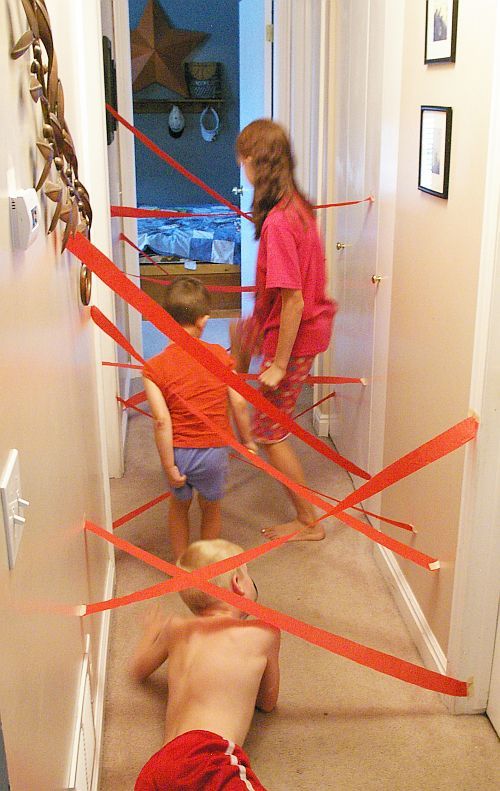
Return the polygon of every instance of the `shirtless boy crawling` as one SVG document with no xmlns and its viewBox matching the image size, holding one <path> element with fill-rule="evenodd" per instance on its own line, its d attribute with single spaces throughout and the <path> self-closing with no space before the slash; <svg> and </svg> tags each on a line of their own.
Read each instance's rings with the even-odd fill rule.
<svg viewBox="0 0 500 791">
<path fill-rule="evenodd" d="M 195 617 L 163 616 L 158 612 L 151 616 L 132 660 L 131 673 L 136 680 L 144 680 L 168 658 L 167 675 L 169 693 L 166 713 L 165 744 L 144 766 L 136 782 L 134 791 L 266 791 L 252 770 L 247 756 L 241 748 L 250 726 L 254 707 L 268 713 L 275 707 L 279 690 L 279 660 L 280 634 L 277 629 L 259 620 L 245 620 L 247 615 L 234 607 L 194 588 L 179 593 Z M 241 553 L 241 548 L 225 540 L 216 539 L 192 543 L 177 562 L 181 568 L 190 571 Z M 214 579 L 214 583 L 248 599 L 256 601 L 257 591 L 245 564 Z"/>
</svg>

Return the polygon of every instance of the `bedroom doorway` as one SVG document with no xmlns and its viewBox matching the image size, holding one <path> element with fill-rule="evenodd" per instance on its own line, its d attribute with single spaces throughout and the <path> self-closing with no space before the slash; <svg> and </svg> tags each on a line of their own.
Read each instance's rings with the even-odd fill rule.
<svg viewBox="0 0 500 791">
<path fill-rule="evenodd" d="M 129 25 L 132 44 L 131 61 L 134 124 L 157 145 L 231 203 L 250 208 L 253 193 L 243 183 L 234 157 L 234 143 L 240 128 L 254 118 L 271 114 L 272 50 L 271 31 L 273 0 L 209 0 L 203 5 L 194 0 L 179 4 L 169 0 L 129 0 Z M 181 211 L 186 214 L 211 215 L 215 216 L 138 219 L 137 243 L 143 254 L 139 256 L 142 289 L 161 304 L 165 286 L 158 281 L 181 274 L 191 274 L 209 285 L 220 286 L 252 285 L 254 281 L 256 252 L 252 225 L 236 216 L 173 168 L 163 164 L 142 143 L 135 143 L 137 206 Z M 206 35 L 183 59 L 182 67 L 220 65 L 221 83 L 219 103 L 212 105 L 221 125 L 213 140 L 207 140 L 201 125 L 210 126 L 218 120 L 211 110 L 202 123 L 202 113 L 211 106 L 210 101 L 185 97 L 158 83 L 145 84 L 139 78 L 141 66 L 137 41 L 139 31 L 145 32 L 147 14 L 154 12 L 154 27 Z M 252 294 L 212 293 L 212 325 L 219 328 L 216 342 L 225 343 L 229 319 L 250 311 L 253 304 Z M 144 357 L 158 353 L 164 346 L 165 338 L 146 322 L 142 322 Z M 184 126 L 180 134 L 171 135 L 170 116 L 174 105 L 180 110 Z"/>
<path fill-rule="evenodd" d="M 238 38 L 238 4 L 231 0 L 208 0 L 202 5 L 196 0 L 186 0 L 181 4 L 171 0 L 129 0 L 132 86 L 135 126 L 156 145 L 227 201 L 233 201 L 232 188 L 238 180 L 238 170 L 234 157 L 234 140 L 239 129 Z M 163 303 L 164 285 L 160 281 L 188 273 L 197 277 L 208 286 L 240 286 L 240 219 L 222 206 L 215 195 L 209 194 L 176 169 L 161 162 L 141 143 L 135 144 L 137 207 L 174 211 L 183 216 L 142 218 L 138 221 L 138 246 L 153 262 L 141 256 L 141 286 L 156 302 Z M 213 292 L 212 311 L 215 317 L 240 315 L 240 294 L 236 292 Z"/>
</svg>

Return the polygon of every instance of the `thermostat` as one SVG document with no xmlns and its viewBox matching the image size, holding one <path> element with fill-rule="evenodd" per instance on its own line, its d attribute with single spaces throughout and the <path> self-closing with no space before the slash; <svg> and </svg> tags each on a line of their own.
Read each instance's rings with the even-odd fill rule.
<svg viewBox="0 0 500 791">
<path fill-rule="evenodd" d="M 30 188 L 25 190 L 21 190 L 9 198 L 10 206 L 11 227 L 13 248 L 20 250 L 26 250 L 35 240 L 38 234 L 40 225 L 40 209 L 36 192 L 34 188 Z"/>
</svg>

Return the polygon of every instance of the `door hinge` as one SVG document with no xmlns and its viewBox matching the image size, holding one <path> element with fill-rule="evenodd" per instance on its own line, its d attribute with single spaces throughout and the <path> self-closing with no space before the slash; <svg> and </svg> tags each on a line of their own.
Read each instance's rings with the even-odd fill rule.
<svg viewBox="0 0 500 791">
<path fill-rule="evenodd" d="M 266 27 L 266 41 L 272 43 L 274 42 L 274 25 L 272 24 L 267 24 Z"/>
</svg>

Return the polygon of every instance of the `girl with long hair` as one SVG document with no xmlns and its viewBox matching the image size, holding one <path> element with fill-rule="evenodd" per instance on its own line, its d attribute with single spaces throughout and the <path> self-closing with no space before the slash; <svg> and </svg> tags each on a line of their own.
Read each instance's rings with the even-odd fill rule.
<svg viewBox="0 0 500 791">
<path fill-rule="evenodd" d="M 241 131 L 236 142 L 237 158 L 254 188 L 253 215 L 256 237 L 259 241 L 256 277 L 257 292 L 253 314 L 250 319 L 236 322 L 231 326 L 232 351 L 237 361 L 238 370 L 246 372 L 252 355 L 262 351 L 263 361 L 259 378 L 263 395 L 284 413 L 291 415 L 315 356 L 328 348 L 337 304 L 326 296 L 325 256 L 311 204 L 298 188 L 294 178 L 294 165 L 289 138 L 283 127 L 268 118 L 252 122 Z M 255 442 L 263 447 L 272 465 L 297 483 L 305 484 L 302 466 L 287 437 L 287 431 L 266 415 L 256 412 L 253 417 L 252 431 Z M 295 540 L 321 540 L 325 534 L 322 525 L 309 526 L 315 519 L 314 509 L 308 501 L 288 489 L 297 514 L 291 522 L 261 530 L 267 538 L 274 538 L 300 529 Z"/>
</svg>

